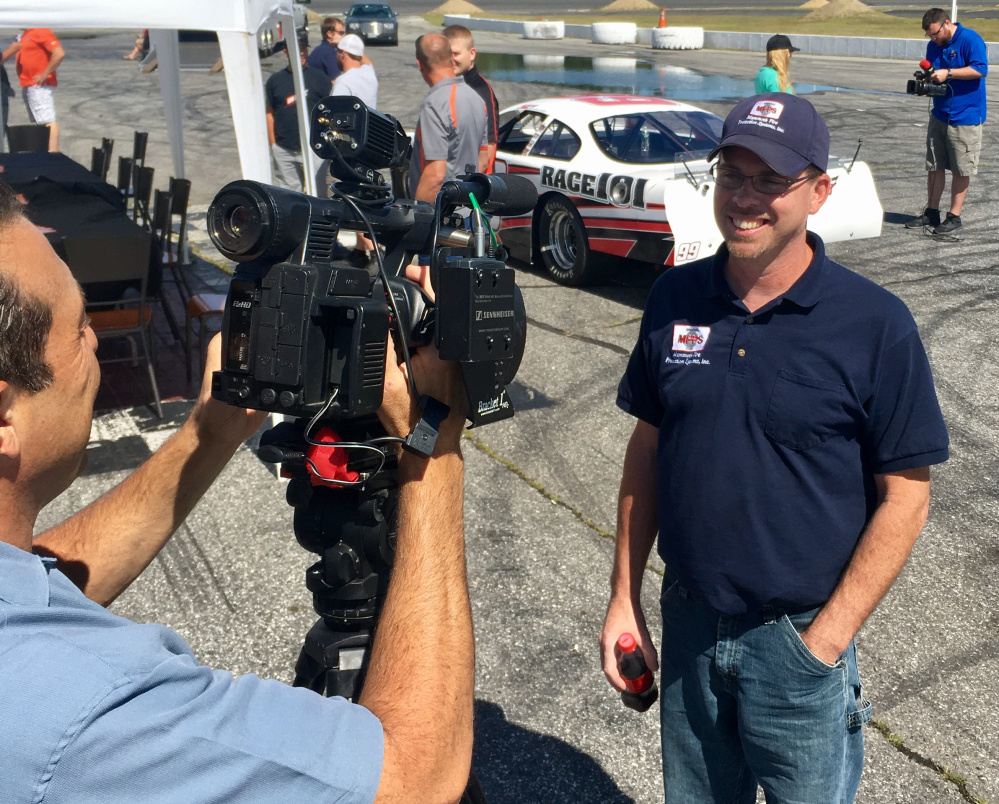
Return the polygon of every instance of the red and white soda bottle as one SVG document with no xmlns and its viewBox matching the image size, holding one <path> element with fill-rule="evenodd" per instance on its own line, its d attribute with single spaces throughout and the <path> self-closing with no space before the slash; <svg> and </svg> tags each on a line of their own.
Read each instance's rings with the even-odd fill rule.
<svg viewBox="0 0 999 804">
<path fill-rule="evenodd" d="M 620 693 L 624 705 L 639 712 L 647 711 L 658 698 L 658 690 L 652 673 L 646 665 L 643 653 L 630 633 L 622 633 L 617 642 L 615 650 L 617 655 L 618 669 L 625 682 L 626 690 Z"/>
</svg>

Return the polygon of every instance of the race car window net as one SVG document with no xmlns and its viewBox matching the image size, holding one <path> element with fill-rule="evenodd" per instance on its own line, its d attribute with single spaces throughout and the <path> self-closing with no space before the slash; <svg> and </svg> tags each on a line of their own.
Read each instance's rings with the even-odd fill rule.
<svg viewBox="0 0 999 804">
<path fill-rule="evenodd" d="M 518 154 L 522 153 L 536 134 L 542 129 L 546 115 L 531 111 L 526 111 L 502 123 L 498 133 L 498 150 L 502 152 Z"/>
<path fill-rule="evenodd" d="M 581 143 L 580 139 L 571 129 L 559 122 L 553 122 L 541 135 L 531 150 L 530 155 L 535 156 L 544 156 L 556 159 L 572 159 L 579 150 Z"/>
<path fill-rule="evenodd" d="M 595 139 L 605 154 L 613 160 L 633 164 L 671 163 L 675 161 L 705 158 L 720 140 L 723 121 L 716 116 L 703 112 L 662 111 L 650 113 L 613 116 L 596 121 L 590 127 Z"/>
</svg>

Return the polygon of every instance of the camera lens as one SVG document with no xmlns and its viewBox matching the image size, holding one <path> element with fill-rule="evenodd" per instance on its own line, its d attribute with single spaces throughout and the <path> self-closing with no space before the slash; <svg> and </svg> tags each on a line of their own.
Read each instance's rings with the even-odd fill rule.
<svg viewBox="0 0 999 804">
<path fill-rule="evenodd" d="M 236 262 L 247 262 L 260 259 L 286 259 L 307 239 L 313 207 L 318 201 L 299 193 L 247 180 L 238 180 L 227 185 L 217 194 L 208 211 L 208 232 L 214 244 L 224 256 Z"/>
<path fill-rule="evenodd" d="M 228 257 L 235 259 L 240 256 L 248 255 L 259 249 L 264 228 L 260 202 L 242 189 L 239 188 L 221 192 L 211 206 L 209 212 L 209 234 L 221 252 Z"/>
<path fill-rule="evenodd" d="M 226 218 L 223 222 L 223 227 L 228 237 L 235 240 L 245 234 L 245 229 L 250 222 L 253 216 L 251 212 L 246 206 L 239 205 L 229 210 Z"/>
</svg>

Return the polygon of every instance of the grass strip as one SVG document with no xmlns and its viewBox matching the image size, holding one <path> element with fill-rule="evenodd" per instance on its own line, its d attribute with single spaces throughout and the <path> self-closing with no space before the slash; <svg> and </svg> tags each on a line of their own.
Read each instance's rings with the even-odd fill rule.
<svg viewBox="0 0 999 804">
<path fill-rule="evenodd" d="M 945 765 L 941 765 L 929 758 L 924 756 L 906 745 L 904 737 L 892 731 L 885 721 L 873 718 L 868 725 L 878 731 L 886 741 L 907 758 L 918 764 L 935 772 L 948 782 L 954 785 L 963 799 L 971 804 L 988 804 L 987 799 L 974 796 L 968 787 L 966 778 L 957 773 Z"/>
</svg>

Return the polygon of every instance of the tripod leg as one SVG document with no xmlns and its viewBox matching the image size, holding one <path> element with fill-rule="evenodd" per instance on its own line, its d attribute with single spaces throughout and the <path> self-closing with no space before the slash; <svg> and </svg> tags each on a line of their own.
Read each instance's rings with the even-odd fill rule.
<svg viewBox="0 0 999 804">
<path fill-rule="evenodd" d="M 302 647 L 295 668 L 295 675 L 292 686 L 308 688 L 320 694 L 324 694 L 326 670 L 321 663 L 308 654 L 307 647 Z"/>
</svg>

